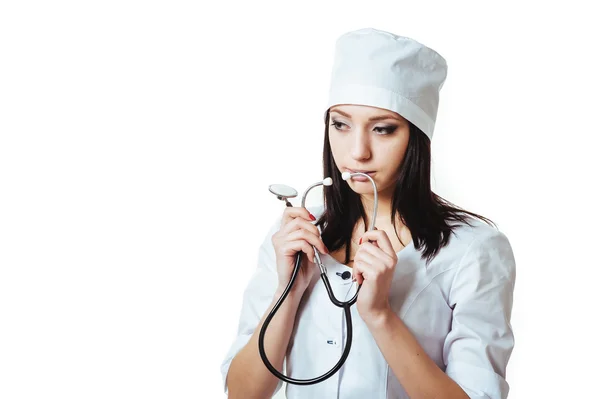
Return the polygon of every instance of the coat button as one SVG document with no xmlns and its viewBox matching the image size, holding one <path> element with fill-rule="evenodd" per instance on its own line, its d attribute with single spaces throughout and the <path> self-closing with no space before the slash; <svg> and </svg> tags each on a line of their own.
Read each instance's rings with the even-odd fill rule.
<svg viewBox="0 0 600 399">
<path fill-rule="evenodd" d="M 343 280 L 346 280 L 350 278 L 351 277 L 351 273 L 348 271 L 344 271 L 343 273 L 337 272 L 336 271 L 336 275 L 340 276 Z"/>
</svg>

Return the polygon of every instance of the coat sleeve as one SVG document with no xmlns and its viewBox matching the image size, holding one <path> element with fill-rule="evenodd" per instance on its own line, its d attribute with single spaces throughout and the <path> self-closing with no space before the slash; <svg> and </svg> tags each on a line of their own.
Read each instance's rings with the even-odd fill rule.
<svg viewBox="0 0 600 399">
<path fill-rule="evenodd" d="M 514 344 L 514 337 L 510 321 L 512 309 L 515 278 L 515 260 L 511 246 L 506 236 L 496 228 L 475 239 L 469 246 L 458 267 L 449 295 L 449 304 L 453 309 L 451 330 L 445 340 L 443 350 L 444 363 L 447 365 L 446 374 L 462 387 L 471 399 L 504 399 L 508 397 L 509 386 L 506 381 L 506 369 Z"/>
<path fill-rule="evenodd" d="M 228 388 L 226 384 L 226 379 L 232 360 L 238 353 L 248 342 L 256 329 L 273 298 L 278 284 L 276 266 L 276 259 L 273 245 L 271 240 L 273 235 L 279 230 L 282 217 L 280 216 L 270 228 L 258 250 L 258 260 L 256 268 L 244 291 L 242 305 L 238 324 L 237 335 L 226 354 L 221 364 L 221 370 L 224 392 L 228 394 Z M 273 395 L 279 391 L 282 385 L 282 381 L 280 379 Z"/>
</svg>

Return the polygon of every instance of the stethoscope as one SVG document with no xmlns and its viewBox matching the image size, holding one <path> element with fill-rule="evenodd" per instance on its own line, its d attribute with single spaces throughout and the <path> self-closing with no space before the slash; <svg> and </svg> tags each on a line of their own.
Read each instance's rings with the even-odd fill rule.
<svg viewBox="0 0 600 399">
<path fill-rule="evenodd" d="M 347 337 L 342 356 L 336 365 L 330 370 L 321 376 L 310 379 L 295 379 L 284 375 L 274 368 L 267 358 L 264 347 L 264 339 L 267 327 L 277 311 L 287 296 L 295 280 L 300 268 L 302 251 L 297 252 L 295 265 L 290 280 L 283 293 L 266 318 L 260 331 L 258 342 L 260 355 L 265 365 L 273 375 L 288 383 L 299 385 L 309 385 L 318 383 L 327 379 L 336 373 L 342 366 L 349 354 L 352 342 L 352 325 L 350 308 L 356 301 L 362 284 L 359 284 L 355 295 L 348 301 L 344 302 L 337 300 L 332 290 L 327 274 L 327 270 L 322 262 L 317 248 L 313 246 L 316 260 L 321 272 L 321 276 L 329 297 L 332 303 L 337 306 L 344 309 L 347 331 Z M 296 190 L 288 186 L 279 184 L 269 185 L 270 192 L 276 195 L 278 199 L 285 201 L 287 207 L 294 206 L 287 200 L 297 196 Z M 365 176 L 370 180 L 373 186 L 374 200 L 373 214 L 370 222 L 369 231 L 374 229 L 378 203 L 377 188 L 373 179 L 368 174 L 360 172 L 351 173 L 349 172 L 342 172 L 342 179 L 347 180 L 353 176 Z M 332 177 L 328 177 L 323 180 L 312 185 L 304 192 L 302 199 L 301 206 L 305 208 L 305 200 L 308 193 L 312 188 L 322 185 L 327 186 L 332 186 Z"/>
</svg>

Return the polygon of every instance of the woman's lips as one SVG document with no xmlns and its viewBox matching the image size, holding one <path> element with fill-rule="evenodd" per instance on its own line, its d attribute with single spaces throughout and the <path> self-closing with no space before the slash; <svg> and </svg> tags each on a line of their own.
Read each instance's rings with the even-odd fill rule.
<svg viewBox="0 0 600 399">
<path fill-rule="evenodd" d="M 363 176 L 352 176 L 351 179 L 352 180 L 360 182 L 370 182 L 370 181 L 367 177 Z M 369 174 L 369 176 L 372 176 L 372 174 Z"/>
<path fill-rule="evenodd" d="M 360 175 L 356 175 L 358 176 L 351 176 L 351 180 L 359 182 L 370 182 L 370 178 L 369 180 L 367 177 Z M 348 169 L 347 171 L 351 173 L 365 173 L 369 175 L 372 179 L 372 176 L 376 173 L 374 172 L 356 172 Z"/>
</svg>

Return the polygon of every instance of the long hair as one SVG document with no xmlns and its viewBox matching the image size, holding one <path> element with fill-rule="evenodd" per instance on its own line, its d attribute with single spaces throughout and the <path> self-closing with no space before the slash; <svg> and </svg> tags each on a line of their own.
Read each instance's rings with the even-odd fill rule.
<svg viewBox="0 0 600 399">
<path fill-rule="evenodd" d="M 393 193 L 391 221 L 399 241 L 395 220 L 397 214 L 411 233 L 414 247 L 420 251 L 423 247 L 422 258 L 428 263 L 434 258 L 441 248 L 448 244 L 453 229 L 464 223 L 473 226 L 469 222 L 470 217 L 478 218 L 495 227 L 495 223 L 489 219 L 458 207 L 432 192 L 430 182 L 431 140 L 417 127 L 409 121 L 410 127 L 409 141 L 405 156 L 398 170 L 397 179 Z M 359 195 L 352 190 L 341 177 L 333 158 L 329 137 L 329 112 L 326 112 L 323 157 L 323 166 L 324 176 L 330 176 L 333 180 L 333 186 L 323 186 L 323 195 L 326 206 L 317 223 L 321 228 L 321 238 L 331 253 L 345 245 L 345 264 L 349 263 L 351 235 L 357 222 L 362 217 L 366 233 L 367 225 L 366 214 Z"/>
</svg>

